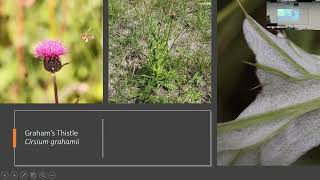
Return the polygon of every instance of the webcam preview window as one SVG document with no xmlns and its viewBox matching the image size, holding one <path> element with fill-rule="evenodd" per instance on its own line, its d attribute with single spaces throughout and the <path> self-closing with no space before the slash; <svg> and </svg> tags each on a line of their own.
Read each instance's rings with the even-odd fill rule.
<svg viewBox="0 0 320 180">
<path fill-rule="evenodd" d="M 320 14 L 320 0 L 308 0 L 310 1 L 302 0 L 267 0 L 267 27 L 273 29 L 282 29 L 305 30 L 320 30 L 320 23 L 318 18 Z"/>
</svg>

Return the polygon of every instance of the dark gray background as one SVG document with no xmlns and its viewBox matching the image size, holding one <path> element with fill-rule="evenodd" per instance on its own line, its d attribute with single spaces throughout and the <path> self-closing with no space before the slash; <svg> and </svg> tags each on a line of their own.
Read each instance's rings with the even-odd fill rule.
<svg viewBox="0 0 320 180">
<path fill-rule="evenodd" d="M 14 168 L 12 167 L 13 158 L 11 146 L 11 138 L 13 123 L 14 109 L 21 110 L 32 110 L 37 109 L 41 110 L 53 109 L 57 110 L 66 109 L 84 110 L 105 109 L 129 109 L 127 110 L 138 109 L 148 110 L 161 109 L 165 110 L 168 109 L 179 109 L 183 110 L 188 109 L 196 110 L 211 109 L 206 105 L 75 105 L 58 105 L 60 106 L 52 105 L 14 105 L 10 106 L 6 105 L 0 105 L 1 118 L 2 122 L 0 128 L 0 171 L 5 170 L 10 171 L 14 169 L 19 171 L 24 170 L 32 170 L 39 172 L 43 170 L 47 171 L 54 170 L 57 174 L 57 179 L 59 180 L 80 179 L 78 180 L 87 179 L 136 179 L 140 179 L 146 176 L 150 179 L 156 179 L 161 177 L 167 179 L 180 179 L 178 176 L 182 177 L 186 175 L 185 179 L 194 179 L 197 177 L 203 180 L 205 176 L 209 178 L 209 173 L 214 168 L 202 167 L 198 167 L 194 168 L 188 167 L 183 168 L 175 167 L 170 168 L 166 167 L 135 167 L 131 168 L 123 167 L 88 168 Z M 172 127 L 181 127 L 181 121 L 172 121 Z M 130 119 L 132 115 L 124 113 L 120 116 Z M 211 130 L 215 131 L 215 124 L 214 113 L 213 115 L 213 129 Z M 198 129 L 200 134 L 205 132 L 205 130 Z M 161 120 L 155 123 L 161 126 Z M 97 114 L 97 118 L 101 118 L 101 114 Z M 213 143 L 213 149 L 215 152 L 215 142 Z M 197 175 L 191 175 L 194 173 L 201 173 Z M 189 117 L 191 112 L 186 112 Z M 204 123 L 200 118 L 199 123 Z M 166 124 L 169 121 L 162 121 Z M 47 117 L 50 118 L 57 118 L 56 116 L 54 117 Z M 82 113 L 78 116 L 84 116 Z M 180 117 L 171 117 L 175 119 Z M 108 121 L 105 121 L 107 127 Z M 178 129 L 176 133 L 180 133 Z M 214 160 L 212 164 L 216 164 Z M 153 124 L 146 124 L 149 126 Z M 192 120 L 195 117 L 191 117 Z M 176 173 L 176 177 L 173 173 Z"/>
<path fill-rule="evenodd" d="M 83 111 L 15 111 L 15 125 L 17 132 L 16 165 L 210 165 L 211 161 L 210 148 L 210 111 L 102 111 Z M 33 146 L 24 144 L 25 139 L 31 137 L 25 137 L 24 133 L 26 129 L 31 130 L 47 131 L 63 129 L 70 130 L 74 129 L 79 132 L 79 137 L 74 137 L 81 139 L 79 145 L 67 145 L 50 147 L 50 145 Z M 104 119 L 104 156 L 102 159 L 102 119 Z M 54 137 L 32 137 L 32 139 L 60 139 L 56 136 Z"/>
<path fill-rule="evenodd" d="M 15 170 L 19 171 L 23 170 L 39 172 L 43 170 L 47 171 L 54 170 L 57 174 L 57 180 L 103 180 L 107 179 L 116 180 L 138 179 L 157 180 L 185 180 L 189 179 L 196 180 L 228 179 L 245 178 L 249 178 L 269 179 L 275 177 L 279 177 L 290 174 L 298 180 L 306 176 L 306 173 L 316 172 L 317 168 L 301 169 L 304 171 L 296 171 L 289 168 L 235 168 L 213 167 L 197 167 L 193 168 L 189 167 L 139 167 L 129 168 L 125 167 L 91 168 L 16 168 L 12 167 L 11 131 L 13 124 L 13 110 L 16 109 L 99 109 L 175 109 L 192 110 L 196 109 L 201 110 L 212 110 L 213 152 L 213 164 L 215 164 L 216 145 L 216 134 L 217 94 L 217 90 L 216 86 L 217 82 L 216 41 L 217 24 L 216 19 L 217 2 L 214 0 L 212 2 L 212 87 L 212 104 L 204 105 L 153 105 L 112 105 L 107 103 L 98 105 L 47 105 L 0 105 L 0 115 L 1 119 L 0 132 L 0 171 L 6 170 L 8 171 Z M 106 88 L 108 81 L 108 29 L 107 8 L 108 1 L 104 0 L 104 68 L 104 82 Z M 105 100 L 108 99 L 108 91 L 105 87 L 104 94 Z"/>
<path fill-rule="evenodd" d="M 45 171 L 53 170 L 58 174 L 56 179 L 61 180 L 126 180 L 130 179 L 135 180 L 185 180 L 212 180 L 216 179 L 220 180 L 239 179 L 284 179 L 299 180 L 318 176 L 319 167 L 298 167 L 222 167 L 200 168 L 179 168 L 175 167 L 167 168 L 107 168 L 31 168 L 27 170 Z M 0 170 L 12 170 L 13 168 L 10 163 L 12 156 L 7 156 L 11 151 L 11 128 L 13 124 L 13 109 L 69 109 L 73 107 L 73 109 L 160 109 L 211 109 L 213 114 L 213 151 L 214 156 L 216 152 L 215 146 L 216 142 L 216 124 L 217 102 L 217 90 L 216 86 L 217 82 L 217 73 L 216 34 L 217 30 L 216 9 L 217 5 L 215 0 L 213 0 L 212 13 L 212 69 L 213 77 L 212 90 L 213 96 L 212 105 L 78 105 L 77 107 L 64 105 L 55 106 L 53 105 L 0 105 L 0 117 L 1 121 L 0 128 Z M 108 22 L 105 15 L 104 28 L 104 49 L 108 48 Z M 107 84 L 107 69 L 108 65 L 107 60 L 107 49 L 104 53 L 105 62 L 104 64 L 105 76 L 104 83 Z M 107 97 L 107 90 L 104 90 L 104 97 Z M 107 6 L 104 6 L 104 12 L 107 12 Z M 25 168 L 17 168 L 17 170 L 25 170 Z M 103 3 L 107 4 L 107 0 Z M 213 159 L 215 163 L 215 155 Z"/>
</svg>

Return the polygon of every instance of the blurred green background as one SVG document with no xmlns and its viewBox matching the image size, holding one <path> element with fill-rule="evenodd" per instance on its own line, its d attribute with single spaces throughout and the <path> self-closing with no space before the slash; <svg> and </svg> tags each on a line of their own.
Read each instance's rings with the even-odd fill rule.
<svg viewBox="0 0 320 180">
<path fill-rule="evenodd" d="M 243 61 L 255 62 L 255 56 L 248 46 L 244 38 L 242 27 L 244 16 L 235 0 L 218 0 L 218 82 L 218 122 L 225 122 L 233 120 L 254 100 L 256 96 L 261 90 L 261 88 L 254 88 L 260 85 L 255 73 L 255 68 L 249 65 L 243 63 Z M 320 31 L 304 30 L 299 31 L 295 30 L 286 30 L 285 32 L 288 38 L 303 49 L 311 53 L 320 54 Z M 244 6 L 251 16 L 259 23 L 265 27 L 266 21 L 266 0 L 242 0 Z M 320 164 L 320 148 L 318 147 L 312 150 L 298 160 L 295 164 Z"/>
<path fill-rule="evenodd" d="M 59 98 L 61 103 L 74 103 L 80 97 L 79 103 L 101 103 L 103 99 L 103 61 L 102 57 L 103 51 L 102 46 L 103 0 L 0 0 L 0 99 L 0 103 L 51 103 L 54 101 L 53 92 L 53 86 L 51 80 L 51 74 L 44 70 L 42 61 L 33 56 L 33 51 L 36 44 L 41 41 L 49 39 L 61 41 L 69 50 L 69 53 L 62 57 L 62 63 L 70 62 L 70 64 L 64 67 L 57 73 L 56 72 L 59 92 Z M 96 38 L 86 42 L 79 36 L 84 33 L 92 35 Z"/>
</svg>

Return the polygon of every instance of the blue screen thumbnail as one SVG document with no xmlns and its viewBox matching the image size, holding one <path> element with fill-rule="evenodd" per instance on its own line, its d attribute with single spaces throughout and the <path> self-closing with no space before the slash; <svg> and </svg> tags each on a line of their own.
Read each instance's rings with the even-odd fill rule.
<svg viewBox="0 0 320 180">
<path fill-rule="evenodd" d="M 299 9 L 277 9 L 278 24 L 279 23 L 288 23 L 292 22 L 293 23 L 299 21 L 301 16 L 300 11 Z"/>
</svg>

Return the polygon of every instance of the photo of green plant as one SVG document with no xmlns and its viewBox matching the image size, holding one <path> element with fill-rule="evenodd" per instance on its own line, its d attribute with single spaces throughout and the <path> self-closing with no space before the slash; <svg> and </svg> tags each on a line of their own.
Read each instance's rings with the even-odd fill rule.
<svg viewBox="0 0 320 180">
<path fill-rule="evenodd" d="M 108 5 L 109 29 L 109 101 L 112 103 L 211 103 L 211 0 L 109 0 Z"/>
<path fill-rule="evenodd" d="M 218 104 L 217 145 L 217 166 L 283 166 L 320 165 L 320 135 L 319 131 L 320 123 L 320 95 L 319 91 L 320 85 L 319 79 L 320 75 L 320 35 L 319 31 L 294 30 L 290 28 L 278 29 L 267 29 L 268 16 L 265 15 L 267 0 L 258 0 L 254 1 L 248 0 L 220 0 L 218 4 Z M 286 9 L 293 9 L 302 10 L 302 4 L 311 2 L 283 2 Z M 301 14 L 304 19 L 307 14 Z"/>
<path fill-rule="evenodd" d="M 0 103 L 68 103 L 72 104 L 83 103 L 102 103 L 103 99 L 103 58 L 102 39 L 103 30 L 102 26 L 103 22 L 103 0 L 45 0 L 16 0 L 10 1 L 4 0 L 0 0 L 0 74 L 1 78 L 0 85 Z"/>
</svg>

